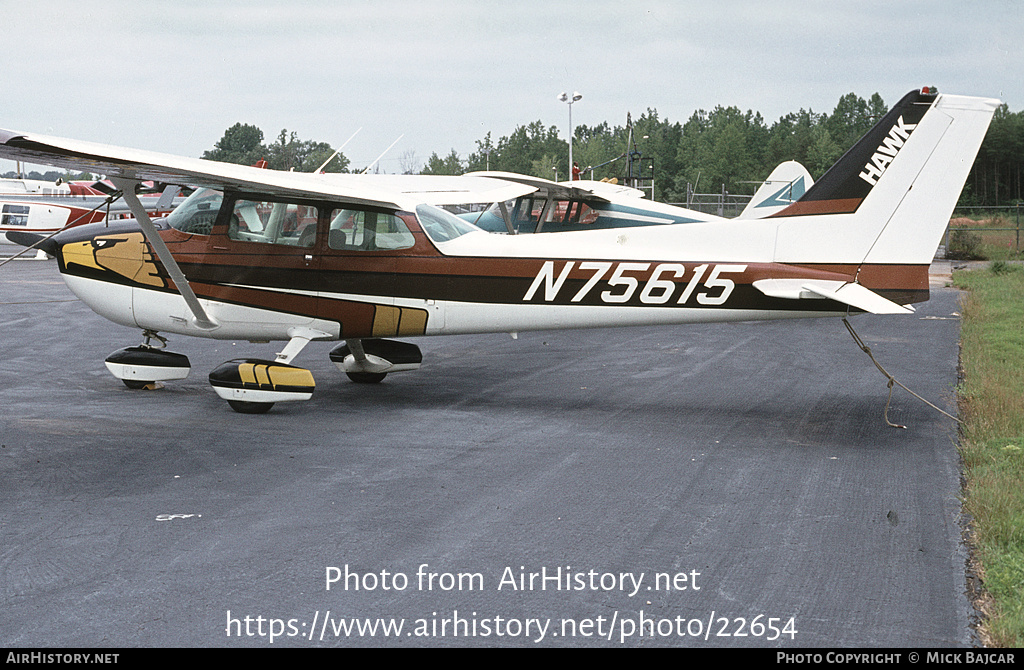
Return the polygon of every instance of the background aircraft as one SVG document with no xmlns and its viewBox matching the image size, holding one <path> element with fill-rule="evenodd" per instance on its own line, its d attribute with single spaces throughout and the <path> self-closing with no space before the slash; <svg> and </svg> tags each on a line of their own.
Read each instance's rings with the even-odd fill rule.
<svg viewBox="0 0 1024 670">
<path fill-rule="evenodd" d="M 125 219 L 133 216 L 125 203 L 119 200 L 109 201 L 108 197 L 117 190 L 110 184 L 99 181 L 50 182 L 37 180 L 3 179 L 0 183 L 0 244 L 20 244 L 25 241 L 47 236 L 65 228 L 114 219 Z M 166 216 L 177 205 L 184 201 L 184 197 L 178 197 L 179 188 L 169 191 L 165 198 L 151 182 L 139 186 L 139 192 L 146 211 L 153 217 Z M 47 258 L 46 254 L 40 251 L 36 258 Z"/>
<path fill-rule="evenodd" d="M 512 201 L 496 203 L 482 212 L 460 214 L 459 217 L 489 232 L 515 234 L 560 232 L 718 221 L 724 218 L 694 210 L 643 199 L 644 191 L 614 183 L 599 181 L 578 180 L 559 182 L 504 172 L 470 172 L 470 176 L 489 177 L 534 187 L 531 192 Z M 760 187 L 739 217 L 750 219 L 767 217 L 780 211 L 800 198 L 814 182 L 804 167 L 794 160 L 780 164 Z"/>
<path fill-rule="evenodd" d="M 775 168 L 766 180 L 762 183 L 738 218 L 765 218 L 778 213 L 801 198 L 814 183 L 813 179 L 804 166 L 795 161 L 785 161 Z"/>
</svg>

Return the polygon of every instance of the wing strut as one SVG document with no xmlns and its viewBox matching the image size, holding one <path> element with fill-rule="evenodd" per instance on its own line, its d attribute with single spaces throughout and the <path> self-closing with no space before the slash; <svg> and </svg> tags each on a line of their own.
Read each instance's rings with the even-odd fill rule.
<svg viewBox="0 0 1024 670">
<path fill-rule="evenodd" d="M 157 231 L 150 218 L 135 192 L 136 181 L 117 177 L 110 177 L 111 182 L 122 192 L 124 200 L 135 217 L 147 240 L 153 248 L 195 318 L 194 325 L 203 330 L 214 330 L 220 325 L 206 313 L 177 263 Z"/>
</svg>

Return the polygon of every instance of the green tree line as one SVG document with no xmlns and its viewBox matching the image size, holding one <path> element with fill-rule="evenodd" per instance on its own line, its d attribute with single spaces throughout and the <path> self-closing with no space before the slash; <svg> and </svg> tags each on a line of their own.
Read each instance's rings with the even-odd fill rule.
<svg viewBox="0 0 1024 670">
<path fill-rule="evenodd" d="M 633 138 L 642 155 L 655 161 L 656 200 L 685 202 L 688 185 L 701 192 L 751 194 L 779 163 L 790 159 L 802 163 L 816 180 L 889 110 L 878 92 L 865 99 L 852 92 L 842 96 L 830 114 L 804 109 L 784 115 L 769 126 L 760 113 L 719 106 L 710 111 L 696 110 L 684 124 L 660 118 L 656 110 L 650 109 L 633 121 Z M 428 160 L 422 174 L 457 174 L 490 168 L 549 178 L 567 178 L 567 145 L 555 128 L 538 121 L 516 128 L 513 133 L 494 142 L 490 133 L 477 142 L 477 150 L 463 160 L 454 149 L 443 159 L 435 153 Z M 1004 205 L 1024 201 L 1024 112 L 1011 113 L 1004 104 L 996 112 L 963 193 L 961 204 Z M 582 168 L 597 166 L 627 152 L 628 127 L 603 123 L 596 126 L 578 125 L 574 132 L 573 157 Z M 626 169 L 624 159 L 593 169 L 593 178 L 623 178 Z"/>
<path fill-rule="evenodd" d="M 635 148 L 654 164 L 655 198 L 665 202 L 685 202 L 688 188 L 707 193 L 752 194 L 758 184 L 782 161 L 795 160 L 803 164 L 816 180 L 889 110 L 878 92 L 865 99 L 852 92 L 840 97 L 831 113 L 817 113 L 809 109 L 788 113 L 769 125 L 760 113 L 722 106 L 694 112 L 684 123 L 661 118 L 656 110 L 649 108 L 632 122 L 633 145 L 629 146 L 630 126 L 577 125 L 573 134 L 573 155 L 582 168 L 594 167 L 583 178 L 623 178 L 627 168 L 625 154 Z M 489 169 L 562 180 L 568 179 L 567 145 L 556 126 L 537 121 L 516 127 L 513 132 L 494 141 L 491 131 L 476 143 L 476 150 L 464 157 L 453 148 L 446 156 L 432 152 L 420 174 L 454 175 Z M 1024 112 L 1011 113 L 1005 104 L 997 110 L 961 197 L 961 204 L 1002 205 L 1021 201 L 1024 157 Z M 251 165 L 264 158 L 272 169 L 312 172 L 334 152 L 328 143 L 298 140 L 295 133 L 282 130 L 274 143 L 265 145 L 261 129 L 240 122 L 228 129 L 212 150 L 205 152 L 203 158 Z M 350 160 L 340 153 L 328 166 L 327 171 L 347 172 Z"/>
<path fill-rule="evenodd" d="M 285 129 L 281 130 L 275 142 L 265 145 L 263 131 L 254 125 L 238 123 L 226 130 L 224 135 L 215 145 L 213 149 L 204 152 L 202 158 L 210 160 L 247 165 L 254 165 L 265 159 L 268 169 L 303 172 L 314 172 L 330 159 L 334 151 L 329 143 L 298 139 L 294 131 L 290 133 Z M 323 168 L 325 172 L 346 172 L 350 161 L 339 153 Z"/>
<path fill-rule="evenodd" d="M 1024 164 L 1024 111 L 1011 113 L 1007 105 L 1003 104 L 996 111 L 971 172 L 961 198 L 961 205 L 1004 205 L 1024 202 L 1024 184 L 1022 178 L 1022 168 Z"/>
<path fill-rule="evenodd" d="M 877 93 L 866 100 L 852 93 L 843 96 L 831 114 L 819 114 L 804 109 L 785 115 L 769 126 L 760 113 L 719 106 L 710 111 L 696 110 L 684 124 L 661 118 L 656 109 L 648 109 L 631 123 L 633 144 L 629 146 L 630 129 L 627 125 L 613 126 L 606 122 L 594 126 L 578 125 L 574 132 L 574 160 L 586 171 L 585 178 L 623 178 L 627 168 L 625 154 L 634 149 L 653 161 L 656 199 L 673 202 L 685 201 L 688 186 L 707 192 L 753 193 L 757 185 L 781 162 L 794 159 L 804 164 L 816 179 L 889 109 Z M 538 121 L 516 128 L 513 133 L 494 142 L 490 133 L 477 142 L 477 149 L 463 161 L 454 150 L 442 160 L 435 152 L 427 161 L 423 174 L 456 174 L 489 168 L 551 178 L 567 179 L 567 142 L 559 137 L 557 128 Z"/>
</svg>

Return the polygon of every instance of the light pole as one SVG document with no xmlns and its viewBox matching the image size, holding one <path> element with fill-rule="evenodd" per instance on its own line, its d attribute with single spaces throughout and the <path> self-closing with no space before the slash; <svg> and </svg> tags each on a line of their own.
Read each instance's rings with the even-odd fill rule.
<svg viewBox="0 0 1024 670">
<path fill-rule="evenodd" d="M 578 91 L 574 91 L 571 98 L 567 93 L 563 92 L 558 96 L 558 100 L 567 103 L 569 107 L 569 168 L 570 180 L 574 179 L 573 166 L 573 138 L 574 132 L 572 122 L 572 104 L 580 100 L 582 96 Z"/>
</svg>

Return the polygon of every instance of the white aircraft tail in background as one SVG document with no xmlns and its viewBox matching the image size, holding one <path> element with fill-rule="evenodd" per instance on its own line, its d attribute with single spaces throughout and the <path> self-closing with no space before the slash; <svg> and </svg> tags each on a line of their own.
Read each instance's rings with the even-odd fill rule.
<svg viewBox="0 0 1024 670">
<path fill-rule="evenodd" d="M 813 184 L 813 178 L 803 165 L 796 161 L 786 161 L 777 166 L 759 188 L 738 218 L 745 219 L 764 218 L 777 213 L 800 199 Z"/>
</svg>

